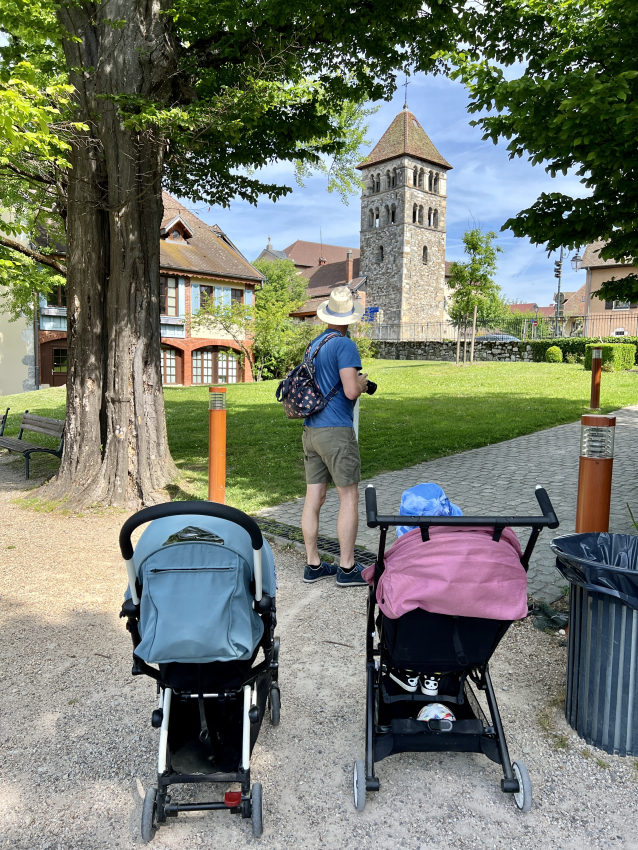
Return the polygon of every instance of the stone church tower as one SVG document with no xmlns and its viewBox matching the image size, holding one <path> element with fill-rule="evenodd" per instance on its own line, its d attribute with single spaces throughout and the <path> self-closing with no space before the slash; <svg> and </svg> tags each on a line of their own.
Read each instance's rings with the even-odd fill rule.
<svg viewBox="0 0 638 850">
<path fill-rule="evenodd" d="M 364 184 L 361 205 L 361 249 L 360 274 L 367 277 L 366 302 L 368 307 L 380 307 L 384 322 L 422 323 L 443 321 L 445 311 L 446 173 L 452 167 L 438 152 L 416 118 L 405 105 L 369 155 L 359 166 Z"/>
</svg>

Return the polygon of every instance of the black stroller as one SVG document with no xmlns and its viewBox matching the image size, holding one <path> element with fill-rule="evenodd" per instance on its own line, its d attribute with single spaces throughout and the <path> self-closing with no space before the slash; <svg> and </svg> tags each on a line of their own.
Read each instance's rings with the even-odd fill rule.
<svg viewBox="0 0 638 850">
<path fill-rule="evenodd" d="M 494 527 L 492 539 L 498 541 L 506 526 L 531 527 L 531 533 L 521 560 L 525 572 L 542 527 L 556 528 L 559 524 L 545 490 L 537 486 L 535 494 L 544 516 L 532 517 L 378 516 L 376 490 L 369 485 L 365 492 L 368 528 L 380 527 L 380 540 L 373 585 L 370 589 L 367 618 L 366 669 L 367 676 L 365 761 L 357 760 L 354 766 L 354 805 L 359 812 L 365 808 L 366 791 L 377 791 L 380 785 L 374 764 L 395 752 L 480 752 L 503 767 L 504 778 L 500 781 L 503 792 L 513 794 L 517 806 L 525 812 L 531 807 L 531 783 L 524 762 L 511 762 L 488 666 L 491 656 L 512 622 L 471 617 L 457 617 L 429 612 L 418 608 L 394 619 L 387 618 L 380 610 L 377 618 L 377 587 L 385 566 L 386 537 L 389 526 L 420 527 L 422 540 L 426 546 L 432 526 Z M 439 676 L 438 694 L 409 693 L 397 686 L 389 674 L 391 667 Z M 426 704 L 435 702 L 453 707 L 453 719 L 416 720 L 415 713 Z M 474 693 L 473 686 L 485 693 L 491 719 L 486 718 Z M 375 630 L 379 638 L 375 648 Z"/>
<path fill-rule="evenodd" d="M 262 785 L 250 781 L 250 756 L 269 702 L 271 725 L 279 724 L 280 700 L 278 681 L 279 640 L 274 635 L 276 582 L 272 552 L 255 521 L 241 511 L 216 503 L 193 501 L 164 504 L 144 509 L 125 521 L 120 534 L 120 548 L 127 565 L 129 585 L 121 613 L 134 643 L 132 675 L 146 675 L 156 680 L 159 705 L 152 713 L 151 725 L 160 730 L 156 787 L 148 789 L 143 804 L 141 830 L 143 841 L 150 841 L 159 825 L 185 811 L 224 809 L 252 820 L 253 835 L 262 835 Z M 209 783 L 241 783 L 241 791 L 227 791 L 220 802 L 174 802 L 168 792 L 170 784 Z M 134 551 L 131 540 L 132 531 L 149 522 Z"/>
</svg>

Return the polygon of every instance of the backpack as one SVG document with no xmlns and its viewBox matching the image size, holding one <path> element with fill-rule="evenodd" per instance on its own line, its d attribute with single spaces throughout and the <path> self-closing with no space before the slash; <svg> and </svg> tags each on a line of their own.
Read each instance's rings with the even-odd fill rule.
<svg viewBox="0 0 638 850">
<path fill-rule="evenodd" d="M 338 392 L 339 383 L 324 397 L 317 381 L 314 360 L 323 345 L 331 339 L 341 337 L 339 333 L 333 333 L 323 339 L 311 357 L 309 353 L 312 343 L 307 346 L 302 363 L 291 370 L 286 377 L 279 383 L 276 393 L 277 401 L 282 402 L 287 418 L 292 419 L 299 419 L 318 413 L 323 410 Z"/>
</svg>

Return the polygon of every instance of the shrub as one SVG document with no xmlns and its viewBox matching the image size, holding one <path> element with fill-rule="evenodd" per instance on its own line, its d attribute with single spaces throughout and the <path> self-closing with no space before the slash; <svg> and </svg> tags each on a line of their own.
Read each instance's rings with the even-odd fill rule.
<svg viewBox="0 0 638 850">
<path fill-rule="evenodd" d="M 571 353 L 567 353 L 564 358 L 565 362 L 572 365 L 577 363 L 578 362 L 577 357 L 577 355 Z"/>
<path fill-rule="evenodd" d="M 616 345 L 631 343 L 638 346 L 638 337 L 630 337 L 626 336 L 621 338 L 617 337 L 590 338 L 586 337 L 566 337 L 538 340 L 527 340 L 519 345 L 522 354 L 528 345 L 531 349 L 534 362 L 544 362 L 546 349 L 555 346 L 560 348 L 564 356 L 568 353 L 585 357 L 587 344 L 599 344 L 604 343 Z"/>
<path fill-rule="evenodd" d="M 559 363 L 563 361 L 563 354 L 561 350 L 558 346 L 550 346 L 545 353 L 545 358 L 546 362 L 551 363 Z"/>
<path fill-rule="evenodd" d="M 633 368 L 636 352 L 636 346 L 632 344 L 618 343 L 590 343 L 586 345 L 585 360 L 585 369 L 591 372 L 592 356 L 592 349 L 598 347 L 602 349 L 602 369 L 605 371 L 620 371 Z"/>
</svg>

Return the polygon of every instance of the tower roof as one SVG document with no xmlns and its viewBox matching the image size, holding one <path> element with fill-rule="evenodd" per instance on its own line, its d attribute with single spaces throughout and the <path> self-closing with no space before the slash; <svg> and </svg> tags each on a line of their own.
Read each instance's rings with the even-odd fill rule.
<svg viewBox="0 0 638 850">
<path fill-rule="evenodd" d="M 439 165 L 446 169 L 453 168 L 439 153 L 430 139 L 412 112 L 405 108 L 394 119 L 380 140 L 365 160 L 356 167 L 360 169 L 373 164 L 379 163 L 402 156 L 407 155 Z"/>
</svg>

